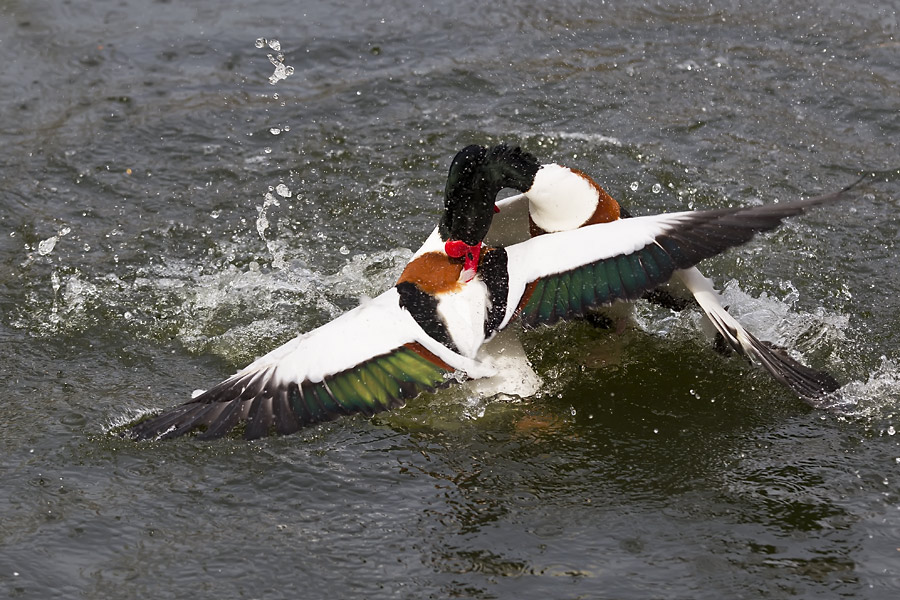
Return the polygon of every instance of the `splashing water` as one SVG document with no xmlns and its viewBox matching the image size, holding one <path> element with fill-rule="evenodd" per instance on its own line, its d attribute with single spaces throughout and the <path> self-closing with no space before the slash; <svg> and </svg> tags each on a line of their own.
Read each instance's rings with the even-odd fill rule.
<svg viewBox="0 0 900 600">
<path fill-rule="evenodd" d="M 57 234 L 39 242 L 37 250 L 40 256 L 47 256 L 54 250 L 59 240 L 67 235 L 71 232 L 71 228 L 67 226 L 60 228 Z"/>
<path fill-rule="evenodd" d="M 54 235 L 38 243 L 38 254 L 42 256 L 46 256 L 50 254 L 54 249 L 59 237 Z"/>
<path fill-rule="evenodd" d="M 267 237 L 267 232 L 270 228 L 270 224 L 267 213 L 268 209 L 272 206 L 280 206 L 280 202 L 278 196 L 282 198 L 290 198 L 293 194 L 284 183 L 280 183 L 275 187 L 270 186 L 269 190 L 264 196 L 264 202 L 261 206 L 257 206 L 256 230 L 258 235 L 266 244 L 267 249 L 272 257 L 271 266 L 275 269 L 283 269 L 287 267 L 287 263 L 285 259 L 286 249 L 283 244 L 271 238 Z"/>
<path fill-rule="evenodd" d="M 892 360 L 885 356 L 880 356 L 881 364 L 871 372 L 865 380 L 852 381 L 841 387 L 841 394 L 847 404 L 853 408 L 842 411 L 849 416 L 879 419 L 883 410 L 900 405 L 900 378 L 898 374 L 899 365 L 896 360 Z"/>
<path fill-rule="evenodd" d="M 730 280 L 722 287 L 721 300 L 731 314 L 749 331 L 761 340 L 768 341 L 786 349 L 791 356 L 806 364 L 805 356 L 815 354 L 826 360 L 825 368 L 839 373 L 859 367 L 855 349 L 860 341 L 852 339 L 848 334 L 852 329 L 849 316 L 820 307 L 808 312 L 795 309 L 800 293 L 790 281 L 781 282 L 779 287 L 786 292 L 783 298 L 763 292 L 757 298 L 742 290 L 736 280 Z M 847 417 L 877 418 L 900 402 L 900 381 L 897 358 L 882 356 L 881 363 L 861 378 L 855 377 L 846 380 L 833 404 L 823 408 L 832 413 Z M 658 309 L 646 303 L 638 303 L 635 307 L 635 321 L 639 329 L 654 334 L 684 339 L 695 338 L 704 328 L 705 316 L 699 311 L 687 310 L 679 313 L 660 315 Z"/>
<path fill-rule="evenodd" d="M 267 46 L 275 53 L 268 53 L 267 57 L 275 69 L 273 73 L 269 78 L 269 83 L 273 85 L 293 74 L 295 68 L 284 64 L 285 55 L 281 52 L 281 45 L 279 41 L 274 39 L 270 40 L 260 37 L 255 42 L 255 46 L 261 49 Z"/>
<path fill-rule="evenodd" d="M 276 193 L 283 198 L 291 198 L 292 194 L 291 190 L 283 183 L 279 183 L 275 188 Z"/>
<path fill-rule="evenodd" d="M 265 194 L 263 203 L 261 206 L 257 206 L 258 215 L 256 221 L 256 229 L 258 234 L 263 241 L 266 241 L 266 232 L 270 226 L 267 215 L 268 208 L 272 206 L 280 206 L 280 203 L 277 197 L 270 191 Z"/>
</svg>

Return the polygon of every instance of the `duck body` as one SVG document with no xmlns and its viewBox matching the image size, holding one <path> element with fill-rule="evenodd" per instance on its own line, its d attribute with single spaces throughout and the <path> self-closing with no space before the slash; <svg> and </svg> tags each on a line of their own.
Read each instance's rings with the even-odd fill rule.
<svg viewBox="0 0 900 600">
<path fill-rule="evenodd" d="M 613 226 L 636 221 L 601 186 L 583 172 L 555 164 L 543 165 L 536 175 L 533 187 L 524 193 L 499 202 L 502 212 L 521 217 L 524 205 L 528 207 L 529 236 L 540 236 L 578 229 L 600 223 L 610 223 L 605 231 L 619 238 L 611 244 L 625 249 L 630 242 L 641 245 L 644 234 L 660 235 L 652 230 L 652 222 L 637 227 L 636 231 L 618 230 Z M 758 363 L 776 379 L 791 389 L 803 400 L 816 407 L 822 406 L 826 397 L 841 386 L 830 374 L 810 368 L 793 359 L 783 350 L 769 343 L 758 340 L 728 313 L 712 283 L 689 260 L 681 262 L 671 274 L 671 282 L 687 290 L 700 307 L 715 330 L 731 348 L 752 362 Z M 566 277 L 537 282 L 520 309 L 526 327 L 559 319 L 584 316 L 575 295 L 592 293 L 582 280 L 596 275 L 584 273 L 582 277 Z M 645 251 L 644 257 L 627 261 L 620 259 L 621 280 L 626 287 L 630 278 L 643 276 L 644 271 L 655 269 Z M 649 294 L 645 291 L 641 296 L 666 305 L 683 305 L 683 301 L 673 298 L 668 292 L 658 289 Z M 521 236 L 523 227 L 497 223 L 498 235 Z M 849 187 L 840 192 L 806 200 L 807 205 L 820 204 L 838 198 Z M 625 293 L 622 299 L 635 300 L 639 295 Z M 748 218 L 758 218 L 763 213 L 743 215 Z M 665 217 L 678 220 L 678 212 Z M 741 211 L 734 214 L 741 218 Z"/>
</svg>

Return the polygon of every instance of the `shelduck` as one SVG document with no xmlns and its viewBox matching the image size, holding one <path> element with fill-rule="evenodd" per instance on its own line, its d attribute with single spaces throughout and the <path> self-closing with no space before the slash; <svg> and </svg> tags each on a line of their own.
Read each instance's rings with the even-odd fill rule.
<svg viewBox="0 0 900 600">
<path fill-rule="evenodd" d="M 197 431 L 200 438 L 215 438 L 239 428 L 247 439 L 294 432 L 303 426 L 354 413 L 369 415 L 399 406 L 420 393 L 467 378 L 478 379 L 497 374 L 490 361 L 477 360 L 479 348 L 520 314 L 526 325 L 549 324 L 621 300 L 633 300 L 670 279 L 675 272 L 749 240 L 755 233 L 775 228 L 784 218 L 800 214 L 807 208 L 836 198 L 838 194 L 776 205 L 676 213 L 621 219 L 544 234 L 507 247 L 482 244 L 491 227 L 498 192 L 506 186 L 538 197 L 550 172 L 522 150 L 501 145 L 490 149 L 471 145 L 457 154 L 451 164 L 444 195 L 444 209 L 437 228 L 414 255 L 393 287 L 324 325 L 287 342 L 191 400 L 131 426 L 124 434 L 136 439 L 169 438 Z"/>
<path fill-rule="evenodd" d="M 530 189 L 521 194 L 497 202 L 502 218 L 495 219 L 494 228 L 489 234 L 489 242 L 515 243 L 526 235 L 523 221 L 527 218 L 527 235 L 531 237 L 562 232 L 602 223 L 612 223 L 632 216 L 594 180 L 584 172 L 555 164 L 544 164 L 540 168 Z M 785 350 L 756 338 L 728 313 L 710 279 L 706 278 L 696 266 L 674 270 L 672 280 L 689 291 L 716 331 L 733 350 L 750 361 L 758 364 L 810 405 L 820 407 L 825 397 L 839 389 L 840 383 L 828 373 L 808 367 L 791 358 Z M 523 324 L 527 327 L 583 315 L 585 306 L 576 297 L 583 292 L 583 287 L 577 280 L 588 266 L 574 272 L 545 278 L 536 282 L 523 300 L 520 314 Z M 623 281 L 635 277 L 642 277 L 647 265 L 633 256 L 618 258 L 615 268 Z M 658 289 L 645 294 L 645 298 L 667 304 L 678 304 L 666 290 Z M 856 182 L 840 191 L 805 201 L 809 205 L 836 199 L 854 186 Z"/>
</svg>

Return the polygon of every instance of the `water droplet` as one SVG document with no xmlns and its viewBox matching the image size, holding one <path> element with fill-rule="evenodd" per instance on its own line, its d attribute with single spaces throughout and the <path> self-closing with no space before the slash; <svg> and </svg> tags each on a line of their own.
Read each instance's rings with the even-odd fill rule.
<svg viewBox="0 0 900 600">
<path fill-rule="evenodd" d="M 58 236 L 51 236 L 51 237 L 41 241 L 38 245 L 38 251 L 39 255 L 44 256 L 48 255 L 53 251 L 58 240 Z"/>
<path fill-rule="evenodd" d="M 261 37 L 256 39 L 255 44 L 256 48 L 263 48 L 266 44 L 266 39 Z"/>
<path fill-rule="evenodd" d="M 893 425 L 892 425 L 888 427 L 887 430 L 888 435 L 892 436 L 896 434 L 896 431 Z"/>
<path fill-rule="evenodd" d="M 277 52 L 281 50 L 281 46 L 279 41 L 277 40 L 269 40 L 268 43 L 269 48 Z"/>
<path fill-rule="evenodd" d="M 280 128 L 274 127 L 269 130 L 272 135 L 279 135 L 282 131 Z"/>
<path fill-rule="evenodd" d="M 637 181 L 633 181 L 629 186 L 632 191 L 637 191 L 639 186 L 638 182 Z"/>
<path fill-rule="evenodd" d="M 264 149 L 264 153 L 267 154 L 271 154 L 272 152 L 272 148 L 270 147 L 265 147 Z"/>
<path fill-rule="evenodd" d="M 350 252 L 349 248 L 345 245 L 342 245 L 339 249 L 340 254 L 344 255 L 348 255 Z"/>
<path fill-rule="evenodd" d="M 262 239 L 265 239 L 265 232 L 269 227 L 269 223 L 265 215 L 261 215 L 256 221 L 256 228 L 259 235 Z"/>
<path fill-rule="evenodd" d="M 288 187 L 284 183 L 280 183 L 276 186 L 275 191 L 282 197 L 287 198 L 291 197 L 292 193 Z"/>
<path fill-rule="evenodd" d="M 662 187 L 659 183 L 655 183 L 652 187 L 652 192 L 655 194 L 659 194 L 661 191 Z"/>
</svg>

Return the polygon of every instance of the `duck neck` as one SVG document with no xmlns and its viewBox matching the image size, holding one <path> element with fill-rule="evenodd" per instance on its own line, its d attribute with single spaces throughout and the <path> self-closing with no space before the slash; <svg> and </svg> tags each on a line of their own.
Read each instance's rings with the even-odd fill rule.
<svg viewBox="0 0 900 600">
<path fill-rule="evenodd" d="M 554 164 L 543 165 L 536 175 L 533 187 L 526 192 L 529 202 L 531 232 L 533 236 L 543 233 L 565 231 L 588 225 L 613 221 L 620 217 L 620 208 L 618 202 L 590 177 L 583 172 Z"/>
</svg>

